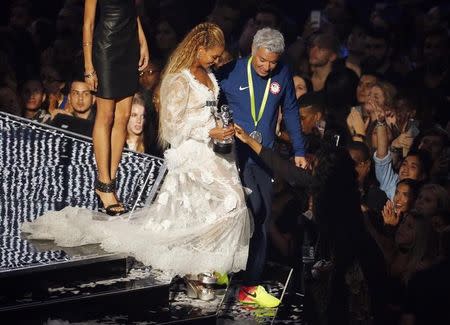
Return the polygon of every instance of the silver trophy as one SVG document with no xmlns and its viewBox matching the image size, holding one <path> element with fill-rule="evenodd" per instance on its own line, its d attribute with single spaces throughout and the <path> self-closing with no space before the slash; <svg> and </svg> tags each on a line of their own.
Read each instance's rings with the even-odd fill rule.
<svg viewBox="0 0 450 325">
<path fill-rule="evenodd" d="M 222 105 L 219 107 L 213 107 L 213 113 L 219 125 L 221 125 L 224 129 L 230 126 L 232 122 L 232 112 L 228 105 Z M 217 153 L 223 154 L 227 154 L 231 152 L 234 139 L 232 136 L 223 140 L 218 140 L 214 139 L 213 150 Z"/>
</svg>

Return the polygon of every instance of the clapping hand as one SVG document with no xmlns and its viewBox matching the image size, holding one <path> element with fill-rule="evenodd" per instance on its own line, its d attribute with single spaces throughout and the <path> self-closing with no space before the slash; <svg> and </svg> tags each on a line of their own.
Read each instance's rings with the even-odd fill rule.
<svg viewBox="0 0 450 325">
<path fill-rule="evenodd" d="M 385 205 L 382 211 L 382 215 L 383 217 L 384 223 L 388 225 L 394 226 L 398 225 L 400 217 L 395 211 L 393 202 L 390 200 L 388 200 Z"/>
<path fill-rule="evenodd" d="M 382 120 L 384 121 L 386 120 L 386 116 L 385 112 L 381 106 L 377 104 L 374 100 L 370 99 L 369 98 L 368 105 L 375 114 L 378 121 Z"/>
<path fill-rule="evenodd" d="M 387 125 L 391 127 L 395 125 L 396 125 L 397 122 L 395 113 L 394 112 L 390 110 L 386 110 L 385 112 L 386 120 Z"/>
<path fill-rule="evenodd" d="M 364 121 L 363 117 L 360 111 L 358 111 L 354 106 L 347 118 L 347 124 L 350 131 L 354 134 L 365 136 L 367 128 L 370 122 L 370 119 L 366 119 L 366 121 Z"/>
</svg>

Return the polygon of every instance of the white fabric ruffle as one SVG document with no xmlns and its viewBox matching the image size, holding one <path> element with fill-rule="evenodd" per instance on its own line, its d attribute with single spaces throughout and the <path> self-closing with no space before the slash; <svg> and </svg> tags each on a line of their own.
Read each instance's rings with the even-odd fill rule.
<svg viewBox="0 0 450 325">
<path fill-rule="evenodd" d="M 41 239 L 51 239 L 61 246 L 75 246 L 94 243 L 100 243 L 105 250 L 112 252 L 128 253 L 144 263 L 171 275 L 180 275 L 210 271 L 229 272 L 245 269 L 251 232 L 250 219 L 237 169 L 232 155 L 225 156 L 214 154 L 208 133 L 215 125 L 215 121 L 206 103 L 217 100 L 218 86 L 212 74 L 210 74 L 215 86 L 214 93 L 201 84 L 186 71 L 167 77 L 161 88 L 161 116 L 164 125 L 163 138 L 172 145 L 165 153 L 165 161 L 168 167 L 168 171 L 154 204 L 134 212 L 132 220 L 126 215 L 111 221 L 100 221 L 95 219 L 96 212 L 74 207 L 68 207 L 60 211 L 49 212 L 32 222 L 27 222 L 22 225 L 22 231 L 31 233 L 30 238 Z"/>
</svg>

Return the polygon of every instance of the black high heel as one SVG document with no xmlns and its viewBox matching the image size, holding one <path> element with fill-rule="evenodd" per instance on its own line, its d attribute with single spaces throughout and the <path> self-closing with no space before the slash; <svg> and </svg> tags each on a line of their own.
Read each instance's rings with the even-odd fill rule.
<svg viewBox="0 0 450 325">
<path fill-rule="evenodd" d="M 118 203 L 109 205 L 105 207 L 103 202 L 98 194 L 97 193 L 99 211 L 105 213 L 110 216 L 118 216 L 123 214 L 127 212 L 125 208 L 122 203 Z M 96 179 L 95 182 L 95 190 L 98 190 L 99 192 L 106 193 L 114 193 L 115 191 L 115 180 L 114 180 L 109 183 L 104 183 Z"/>
</svg>

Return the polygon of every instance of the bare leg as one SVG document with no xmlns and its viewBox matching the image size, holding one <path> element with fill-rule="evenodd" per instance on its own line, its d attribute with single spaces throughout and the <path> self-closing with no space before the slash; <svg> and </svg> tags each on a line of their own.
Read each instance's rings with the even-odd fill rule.
<svg viewBox="0 0 450 325">
<path fill-rule="evenodd" d="M 111 182 L 110 174 L 111 162 L 111 137 L 114 120 L 115 100 L 109 99 L 97 98 L 97 109 L 95 122 L 93 130 L 93 141 L 94 153 L 97 165 L 99 182 L 107 183 Z M 97 193 L 104 204 L 105 207 L 114 204 L 118 203 L 114 193 L 108 193 L 97 191 Z"/>
<path fill-rule="evenodd" d="M 116 104 L 114 123 L 112 128 L 111 139 L 111 155 L 110 176 L 111 180 L 115 178 L 121 158 L 126 139 L 127 133 L 127 126 L 130 115 L 132 102 L 132 96 L 130 96 L 117 101 Z"/>
</svg>

